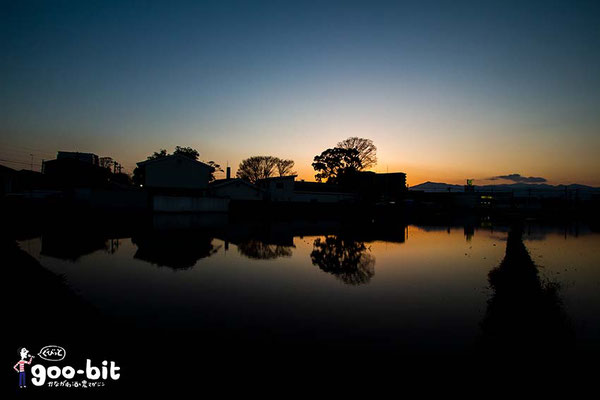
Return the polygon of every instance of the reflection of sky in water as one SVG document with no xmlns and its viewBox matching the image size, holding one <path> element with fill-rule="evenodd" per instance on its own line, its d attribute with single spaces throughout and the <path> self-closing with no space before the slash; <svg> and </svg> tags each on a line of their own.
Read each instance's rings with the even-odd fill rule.
<svg viewBox="0 0 600 400">
<path fill-rule="evenodd" d="M 56 273 L 65 275 L 68 283 L 85 298 L 105 312 L 135 320 L 141 326 L 155 326 L 265 329 L 276 335 L 303 334 L 326 338 L 341 335 L 383 342 L 403 341 L 412 345 L 468 346 L 480 333 L 479 325 L 486 312 L 486 306 L 492 292 L 488 287 L 488 273 L 501 262 L 505 255 L 507 230 L 488 230 L 476 229 L 472 232 L 456 227 L 435 229 L 410 226 L 405 229 L 406 239 L 404 243 L 383 241 L 357 242 L 347 240 L 344 248 L 337 248 L 334 235 L 294 237 L 293 243 L 273 244 L 253 240 L 235 244 L 202 236 L 186 241 L 185 246 L 195 246 L 191 267 L 170 268 L 161 261 L 169 258 L 168 251 L 183 252 L 183 247 L 166 242 L 167 254 L 161 254 L 161 240 L 149 241 L 154 253 L 148 250 L 140 257 L 140 240 L 127 238 L 106 242 L 103 248 L 86 255 L 62 259 L 44 254 L 41 238 L 21 242 L 21 247 L 40 260 L 41 264 Z M 600 329 L 600 278 L 598 246 L 600 235 L 587 232 L 568 232 L 538 228 L 530 232 L 525 228 L 523 240 L 539 270 L 540 278 L 561 283 L 560 295 L 580 339 L 599 338 Z M 357 259 L 362 260 L 364 269 L 357 271 L 347 266 Z M 322 249 L 328 237 L 333 247 L 325 249 L 326 253 L 314 254 Z M 324 267 L 318 260 L 331 262 Z M 160 257 L 158 262 L 153 257 L 157 251 Z"/>
</svg>

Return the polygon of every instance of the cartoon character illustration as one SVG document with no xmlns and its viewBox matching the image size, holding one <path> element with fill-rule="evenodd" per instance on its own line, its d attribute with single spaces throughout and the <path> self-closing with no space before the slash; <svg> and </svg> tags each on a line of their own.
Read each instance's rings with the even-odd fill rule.
<svg viewBox="0 0 600 400">
<path fill-rule="evenodd" d="M 21 360 L 17 362 L 14 366 L 15 371 L 19 373 L 19 388 L 26 388 L 26 381 L 25 364 L 31 364 L 33 356 L 29 355 L 29 351 L 24 347 L 19 349 L 19 353 L 21 358 Z M 24 360 L 29 357 L 28 361 Z"/>
</svg>

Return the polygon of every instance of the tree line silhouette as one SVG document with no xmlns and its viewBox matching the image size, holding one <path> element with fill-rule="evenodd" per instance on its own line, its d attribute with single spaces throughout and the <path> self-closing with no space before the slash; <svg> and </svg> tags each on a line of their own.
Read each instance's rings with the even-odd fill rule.
<svg viewBox="0 0 600 400">
<path fill-rule="evenodd" d="M 377 164 L 376 147 L 370 139 L 355 137 L 349 137 L 332 148 L 327 149 L 314 157 L 312 165 L 316 173 L 314 178 L 319 182 L 325 182 L 335 184 L 343 183 L 344 179 L 351 176 L 357 172 L 366 170 Z M 295 164 L 293 160 L 266 155 L 259 155 L 246 158 L 239 163 L 236 177 L 255 184 L 258 180 L 279 176 L 287 176 L 297 174 L 293 169 Z M 177 146 L 172 154 L 181 155 L 197 161 L 201 155 L 196 148 Z M 144 167 L 137 166 L 133 172 L 133 183 L 138 185 L 143 183 Z M 215 180 L 214 172 L 223 171 L 221 165 L 212 160 L 203 162 L 214 168 L 210 176 L 210 182 Z M 157 159 L 170 155 L 166 149 L 160 149 L 147 157 L 147 161 Z"/>
</svg>

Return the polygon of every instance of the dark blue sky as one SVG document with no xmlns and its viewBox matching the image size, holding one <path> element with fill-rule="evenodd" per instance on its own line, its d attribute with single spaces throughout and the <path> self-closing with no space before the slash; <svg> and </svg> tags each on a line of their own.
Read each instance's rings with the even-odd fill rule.
<svg viewBox="0 0 600 400">
<path fill-rule="evenodd" d="M 0 159 L 21 161 L 28 150 L 41 159 L 60 149 L 87 151 L 113 156 L 129 168 L 159 147 L 171 149 L 176 145 L 189 145 L 199 149 L 202 158 L 236 166 L 242 158 L 261 153 L 295 159 L 302 178 L 311 179 L 310 161 L 315 154 L 349 136 L 371 137 L 379 147 L 379 170 L 405 170 L 411 183 L 428 180 L 462 181 L 465 177 L 483 178 L 514 173 L 546 177 L 551 182 L 579 181 L 598 185 L 600 137 L 600 2 L 549 1 L 531 2 L 370 2 L 247 2 L 57 1 L 39 2 L 2 2 L 0 28 Z"/>
</svg>

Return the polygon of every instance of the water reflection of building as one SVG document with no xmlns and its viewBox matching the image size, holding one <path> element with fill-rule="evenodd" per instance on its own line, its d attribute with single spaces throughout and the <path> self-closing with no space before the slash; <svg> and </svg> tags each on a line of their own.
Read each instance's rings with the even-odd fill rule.
<svg viewBox="0 0 600 400">
<path fill-rule="evenodd" d="M 149 262 L 155 265 L 168 267 L 174 269 L 187 269 L 193 267 L 200 259 L 209 257 L 214 254 L 219 250 L 220 246 L 213 245 L 213 238 L 202 232 L 186 231 L 152 231 L 141 234 L 137 234 L 132 237 L 132 241 L 138 248 L 133 258 Z"/>
<path fill-rule="evenodd" d="M 108 240 L 104 236 L 90 232 L 81 232 L 69 235 L 62 232 L 47 232 L 42 235 L 41 248 L 41 255 L 75 262 L 81 257 L 92 253 L 99 250 L 108 250 L 109 248 L 107 244 Z"/>
</svg>

